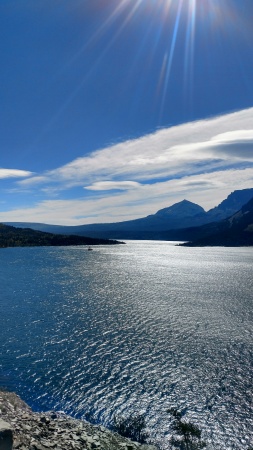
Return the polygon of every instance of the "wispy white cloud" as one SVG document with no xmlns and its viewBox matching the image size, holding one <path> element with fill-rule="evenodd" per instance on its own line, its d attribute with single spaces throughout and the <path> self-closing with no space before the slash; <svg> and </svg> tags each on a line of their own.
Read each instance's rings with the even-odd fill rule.
<svg viewBox="0 0 253 450">
<path fill-rule="evenodd" d="M 96 182 L 89 186 L 85 186 L 85 189 L 90 190 L 98 191 L 115 190 L 127 190 L 139 188 L 141 185 L 140 183 L 132 181 L 102 181 L 100 182 Z"/>
<path fill-rule="evenodd" d="M 119 221 L 144 216 L 186 198 L 208 209 L 218 204 L 233 190 L 253 187 L 253 108 L 230 114 L 160 130 L 152 134 L 105 148 L 79 158 L 59 168 L 18 181 L 19 190 L 32 188 L 36 192 L 41 192 L 47 199 L 30 208 L 15 210 L 0 214 L 0 221 L 30 221 L 65 224 Z M 63 198 L 65 190 L 69 190 L 67 200 Z M 76 188 L 80 187 L 78 197 Z"/>
<path fill-rule="evenodd" d="M 248 169 L 238 170 L 233 169 L 217 172 L 188 176 L 178 179 L 174 179 L 166 181 L 143 185 L 138 188 L 127 191 L 122 191 L 122 194 L 94 197 L 90 198 L 85 197 L 77 199 L 65 200 L 50 200 L 44 201 L 30 208 L 19 209 L 3 213 L 0 213 L 0 221 L 14 221 L 39 222 L 71 225 L 100 222 L 113 222 L 131 219 L 148 215 L 154 213 L 159 209 L 166 207 L 185 198 L 191 201 L 199 204 L 208 210 L 220 203 L 230 192 L 236 189 L 241 189 L 253 187 L 253 167 Z"/>
<path fill-rule="evenodd" d="M 0 168 L 0 179 L 15 178 L 17 178 L 28 177 L 32 175 L 32 172 L 22 170 L 14 169 L 10 169 Z"/>
<path fill-rule="evenodd" d="M 197 159 L 201 157 L 212 158 L 221 158 L 225 161 L 229 158 L 230 163 L 232 159 L 243 161 L 253 161 L 253 129 L 248 130 L 239 130 L 223 133 L 213 137 L 209 140 L 201 142 L 175 146 L 171 150 L 179 153 L 183 157 L 187 154 L 193 152 L 195 158 Z"/>
<path fill-rule="evenodd" d="M 253 123 L 253 108 L 211 119 L 181 125 L 161 130 L 149 135 L 117 144 L 94 152 L 87 156 L 81 157 L 63 166 L 35 177 L 20 181 L 20 186 L 27 187 L 32 184 L 56 184 L 59 190 L 85 184 L 91 184 L 103 181 L 121 181 L 130 180 L 135 182 L 182 175 L 188 173 L 198 173 L 200 162 L 203 170 L 216 170 L 230 165 L 233 158 L 239 161 L 252 161 Z"/>
<path fill-rule="evenodd" d="M 25 186 L 30 187 L 35 186 L 39 184 L 47 184 L 48 182 L 48 178 L 47 176 L 37 175 L 36 176 L 32 176 L 21 181 L 19 183 L 20 186 L 27 187 Z"/>
</svg>

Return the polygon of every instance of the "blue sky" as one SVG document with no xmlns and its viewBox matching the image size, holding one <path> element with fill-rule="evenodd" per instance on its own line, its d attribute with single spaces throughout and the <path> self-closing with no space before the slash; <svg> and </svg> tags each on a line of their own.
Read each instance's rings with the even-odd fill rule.
<svg viewBox="0 0 253 450">
<path fill-rule="evenodd" d="M 144 216 L 186 198 L 208 209 L 216 205 L 232 191 L 253 186 L 253 1 L 248 0 L 0 0 L 0 44 L 1 60 L 0 83 L 0 184 L 1 188 L 0 221 L 27 221 L 66 224 L 118 221 Z"/>
</svg>

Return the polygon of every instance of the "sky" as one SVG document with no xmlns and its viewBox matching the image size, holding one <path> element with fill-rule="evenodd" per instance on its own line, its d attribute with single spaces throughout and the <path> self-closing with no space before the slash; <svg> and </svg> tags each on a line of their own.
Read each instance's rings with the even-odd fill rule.
<svg viewBox="0 0 253 450">
<path fill-rule="evenodd" d="M 217 205 L 233 190 L 253 187 L 253 0 L 0 0 L 0 190 L 0 222 L 38 222 L 67 225 L 121 221 L 145 216 L 185 199 L 195 202 L 208 210 Z"/>
</svg>

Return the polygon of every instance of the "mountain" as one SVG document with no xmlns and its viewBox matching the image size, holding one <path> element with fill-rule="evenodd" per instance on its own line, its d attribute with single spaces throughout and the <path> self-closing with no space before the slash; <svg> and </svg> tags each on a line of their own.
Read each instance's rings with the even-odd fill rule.
<svg viewBox="0 0 253 450">
<path fill-rule="evenodd" d="M 41 232 L 26 228 L 16 228 L 8 225 L 0 224 L 0 248 L 10 247 L 39 246 L 61 246 L 84 245 L 98 245 L 119 244 L 120 242 L 101 239 L 95 239 L 93 238 L 69 235 L 67 236 Z"/>
<path fill-rule="evenodd" d="M 166 230 L 181 228 L 185 226 L 201 225 L 209 220 L 206 213 L 203 208 L 187 200 L 184 200 L 167 208 L 160 210 L 155 214 L 142 218 L 123 222 L 95 224 L 76 226 L 63 226 L 29 223 L 7 223 L 17 226 L 23 227 L 24 225 L 34 229 L 61 234 L 68 234 L 83 235 L 93 237 L 101 237 L 109 239 L 160 239 L 160 233 Z"/>
<path fill-rule="evenodd" d="M 217 223 L 212 223 L 203 227 L 199 227 L 195 231 L 199 238 L 182 245 L 189 246 L 253 246 L 253 198 L 237 212 L 227 219 L 224 220 Z"/>
<path fill-rule="evenodd" d="M 253 189 L 245 189 L 241 190 L 236 190 L 233 192 L 224 200 L 216 207 L 208 211 L 208 215 L 211 221 L 219 221 L 227 218 L 234 214 L 235 212 L 240 210 L 243 206 L 253 198 Z"/>
<path fill-rule="evenodd" d="M 88 236 L 95 238 L 118 239 L 140 239 L 163 240 L 193 240 L 199 236 L 199 231 L 196 227 L 203 226 L 212 222 L 217 222 L 226 218 L 234 214 L 246 203 L 253 197 L 253 189 L 235 190 L 222 202 L 216 207 L 207 212 L 200 206 L 185 199 L 169 207 L 161 209 L 156 213 L 143 218 L 121 222 L 113 223 L 92 224 L 75 226 L 64 226 L 35 223 L 15 223 L 7 222 L 7 224 L 17 226 L 21 228 L 28 227 L 36 230 L 53 233 L 68 235 Z M 202 232 L 209 234 L 209 229 L 202 228 Z"/>
<path fill-rule="evenodd" d="M 183 200 L 183 201 L 176 203 L 169 207 L 161 209 L 157 213 L 152 216 L 147 216 L 150 217 L 162 217 L 166 219 L 173 219 L 171 220 L 189 218 L 190 221 L 194 216 L 195 218 L 199 217 L 201 218 L 206 216 L 206 213 L 204 209 L 200 206 L 187 200 Z"/>
<path fill-rule="evenodd" d="M 165 208 L 152 215 L 142 218 L 129 221 L 108 224 L 100 224 L 86 225 L 82 226 L 81 233 L 85 233 L 90 236 L 101 236 L 109 238 L 122 239 L 160 239 L 162 232 L 169 229 L 177 229 L 186 226 L 200 225 L 208 221 L 206 213 L 203 208 L 187 200 L 184 200 L 167 208 Z"/>
</svg>

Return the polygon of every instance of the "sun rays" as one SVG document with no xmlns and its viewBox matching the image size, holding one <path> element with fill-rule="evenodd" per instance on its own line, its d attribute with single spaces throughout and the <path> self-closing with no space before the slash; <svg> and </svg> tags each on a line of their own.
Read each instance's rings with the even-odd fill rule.
<svg viewBox="0 0 253 450">
<path fill-rule="evenodd" d="M 161 58 L 159 76 L 157 82 L 156 97 L 156 102 L 159 106 L 159 117 L 162 117 L 170 89 L 170 81 L 175 61 L 177 58 L 177 69 L 180 72 L 182 80 L 182 91 L 184 92 L 185 102 L 192 102 L 192 95 L 194 84 L 194 74 L 195 48 L 197 40 L 204 40 L 207 46 L 207 53 L 206 57 L 208 60 L 208 43 L 218 35 L 224 35 L 230 28 L 235 26 L 238 17 L 233 6 L 233 2 L 226 0 L 142 0 L 138 5 L 144 9 L 145 13 L 150 15 L 150 19 L 159 30 L 159 39 L 155 46 L 161 45 L 165 50 Z"/>
<path fill-rule="evenodd" d="M 83 71 L 73 88 L 63 100 L 57 111 L 55 111 L 42 131 L 41 136 L 49 130 L 80 93 L 106 62 L 110 54 L 116 53 L 117 46 L 126 45 L 127 40 L 131 40 L 138 27 L 142 30 L 138 35 L 135 45 L 127 49 L 129 58 L 126 62 L 126 69 L 123 77 L 118 83 L 122 92 L 131 85 L 132 93 L 130 101 L 138 110 L 139 104 L 147 93 L 151 96 L 152 112 L 155 114 L 158 126 L 164 122 L 166 115 L 165 111 L 167 105 L 175 100 L 173 96 L 171 79 L 177 77 L 181 85 L 181 90 L 185 105 L 185 109 L 189 111 L 193 102 L 193 97 L 195 78 L 194 70 L 195 64 L 195 49 L 197 41 L 202 40 L 207 47 L 206 62 L 208 58 L 208 41 L 219 33 L 224 33 L 225 28 L 224 24 L 235 20 L 235 14 L 231 5 L 228 0 L 111 0 L 107 4 L 102 0 L 94 4 L 94 13 L 96 17 L 102 12 L 103 19 L 88 37 L 86 34 L 83 43 L 58 74 L 58 78 L 62 78 L 91 52 L 95 49 L 96 57 L 90 66 Z"/>
<path fill-rule="evenodd" d="M 107 20 L 90 40 L 88 45 L 92 44 L 110 30 L 111 25 L 117 23 L 117 30 L 113 33 L 101 58 L 105 56 L 106 52 L 113 47 L 123 32 L 128 32 L 135 21 L 141 24 L 144 20 L 148 23 L 141 41 L 137 42 L 133 50 L 136 54 L 137 64 L 139 55 L 145 49 L 146 39 L 149 33 L 153 36 L 152 45 L 148 48 L 149 58 L 144 77 L 149 78 L 148 68 L 155 64 L 157 68 L 157 81 L 154 96 L 154 102 L 159 111 L 159 117 L 162 118 L 170 87 L 170 80 L 176 56 L 180 64 L 180 75 L 182 79 L 182 90 L 185 94 L 186 101 L 190 99 L 194 82 L 194 67 L 196 32 L 196 26 L 201 27 L 203 33 L 215 32 L 223 27 L 226 20 L 233 20 L 233 10 L 227 0 L 122 0 L 116 4 Z M 129 65 L 129 78 L 136 68 Z M 158 52 L 160 56 L 160 62 L 156 61 Z"/>
</svg>

